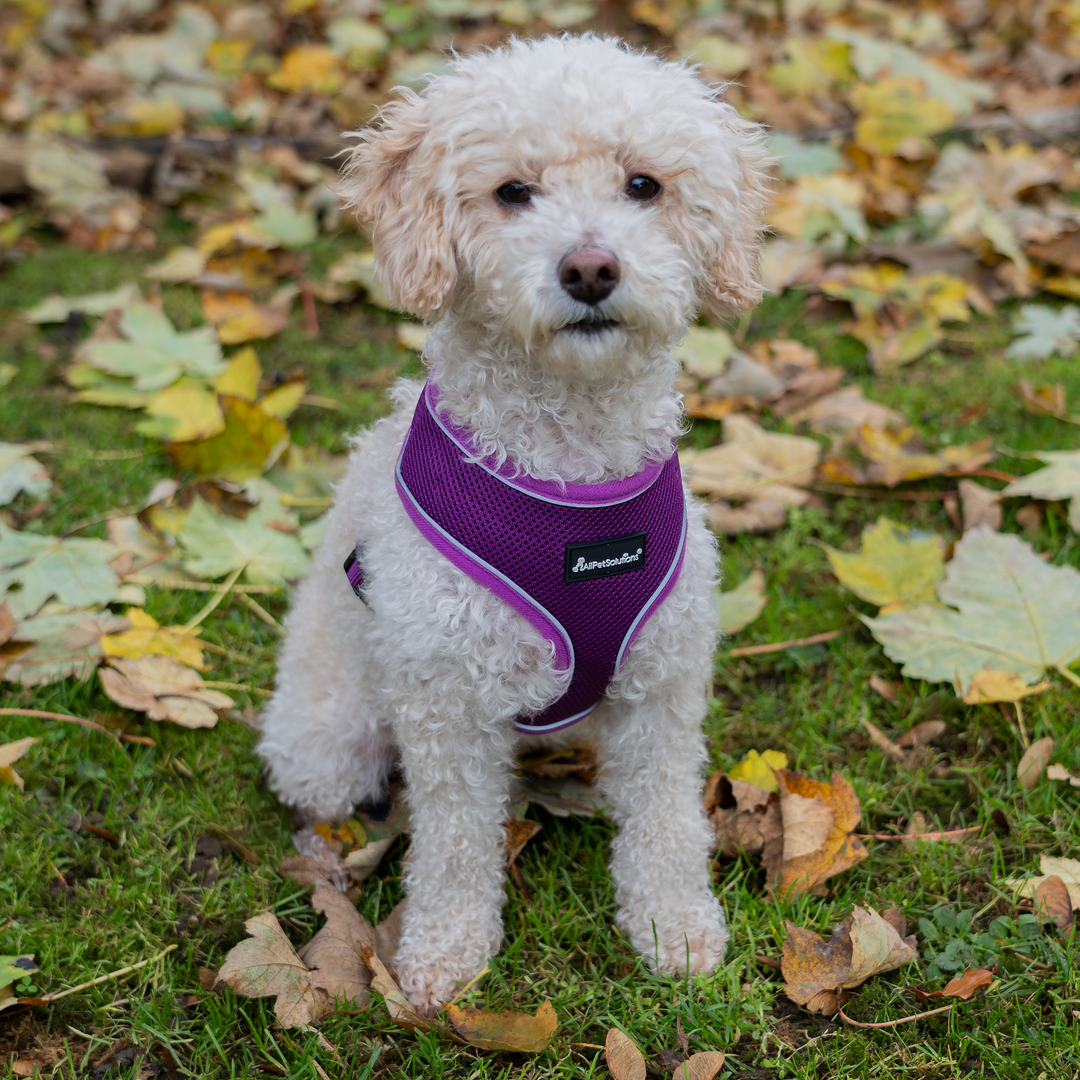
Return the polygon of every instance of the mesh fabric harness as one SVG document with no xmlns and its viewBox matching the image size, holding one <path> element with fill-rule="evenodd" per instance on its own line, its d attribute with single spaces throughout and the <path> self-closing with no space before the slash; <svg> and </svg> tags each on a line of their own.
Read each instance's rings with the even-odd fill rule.
<svg viewBox="0 0 1080 1080">
<path fill-rule="evenodd" d="M 477 456 L 471 436 L 438 414 L 437 390 L 429 382 L 421 396 L 397 464 L 397 488 L 404 508 L 425 537 L 453 564 L 519 611 L 554 646 L 557 669 L 572 672 L 567 691 L 535 716 L 518 716 L 514 725 L 526 732 L 552 731 L 579 721 L 597 706 L 640 628 L 674 587 L 683 562 L 686 532 L 686 508 L 677 452 L 627 479 L 599 484 L 575 484 L 536 480 Z"/>
</svg>

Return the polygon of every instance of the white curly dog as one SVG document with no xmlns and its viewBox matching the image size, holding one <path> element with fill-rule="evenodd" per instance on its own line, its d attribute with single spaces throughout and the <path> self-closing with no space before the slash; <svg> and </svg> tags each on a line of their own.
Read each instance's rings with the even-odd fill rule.
<svg viewBox="0 0 1080 1080">
<path fill-rule="evenodd" d="M 604 675 L 597 707 L 573 727 L 538 735 L 529 723 L 570 692 L 576 654 L 589 644 L 543 622 L 544 605 L 494 587 L 471 562 L 450 558 L 405 492 L 403 442 L 420 419 L 452 447 L 446 474 L 490 478 L 526 502 L 538 492 L 635 492 L 670 459 L 684 420 L 670 348 L 682 337 L 699 304 L 724 317 L 759 302 L 758 243 L 766 194 L 762 137 L 691 70 L 595 35 L 522 41 L 457 60 L 419 94 L 404 91 L 358 139 L 345 173 L 343 195 L 372 231 L 381 282 L 391 303 L 433 324 L 425 349 L 431 391 L 406 380 L 396 385 L 393 414 L 358 436 L 312 571 L 297 591 L 259 749 L 276 795 L 308 821 L 346 816 L 356 804 L 379 800 L 396 763 L 405 771 L 413 840 L 406 868 L 408 902 L 396 965 L 400 984 L 415 1006 L 431 1011 L 455 994 L 501 946 L 505 877 L 504 827 L 516 757 L 524 747 L 592 739 L 602 764 L 599 783 L 619 828 L 611 858 L 620 927 L 655 969 L 678 974 L 706 972 L 722 961 L 729 932 L 709 874 L 710 834 L 699 798 L 706 753 L 701 727 L 717 631 L 714 597 L 717 551 L 700 509 L 675 473 L 681 566 L 671 561 L 665 588 L 633 601 L 639 618 Z M 618 555 L 604 537 L 573 560 L 609 588 L 638 580 L 624 564 L 659 550 L 637 547 Z M 503 510 L 452 509 L 462 526 L 500 524 Z M 343 574 L 342 559 L 355 548 L 360 554 L 362 603 Z M 545 537 L 525 529 L 522 542 L 563 571 L 563 550 L 544 551 Z M 588 610 L 601 639 L 609 628 L 603 607 Z M 560 514 L 589 513 L 540 496 Z M 424 453 L 414 447 L 412 467 L 424 473 Z"/>
</svg>

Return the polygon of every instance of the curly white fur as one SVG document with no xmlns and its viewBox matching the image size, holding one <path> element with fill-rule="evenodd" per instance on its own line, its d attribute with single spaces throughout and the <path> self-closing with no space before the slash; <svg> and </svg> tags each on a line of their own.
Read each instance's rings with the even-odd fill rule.
<svg viewBox="0 0 1080 1080">
<path fill-rule="evenodd" d="M 765 193 L 760 135 L 688 69 L 591 35 L 541 39 L 455 60 L 452 72 L 387 107 L 379 126 L 360 132 L 342 188 L 349 203 L 372 225 L 382 283 L 395 304 L 434 322 L 425 356 L 449 418 L 473 433 L 483 450 L 535 478 L 591 483 L 623 478 L 666 455 L 683 422 L 669 347 L 682 335 L 698 301 L 726 314 L 758 300 L 757 243 Z M 501 944 L 505 818 L 515 755 L 535 738 L 515 732 L 513 717 L 538 712 L 566 688 L 551 646 L 522 616 L 444 559 L 411 524 L 394 489 L 393 468 L 421 386 L 404 381 L 394 390 L 394 413 L 358 437 L 313 569 L 297 591 L 260 747 L 273 788 L 283 801 L 311 820 L 345 816 L 356 803 L 379 798 L 397 759 L 406 770 L 413 831 L 407 878 L 409 900 L 397 963 L 402 988 L 419 1007 L 433 1009 L 476 973 Z M 601 783 L 620 829 L 611 857 L 622 929 L 656 968 L 676 973 L 708 971 L 724 957 L 728 930 L 708 874 L 708 825 L 698 801 L 705 750 L 700 727 L 716 629 L 712 592 L 717 554 L 699 507 L 687 496 L 691 524 L 679 583 L 641 631 L 600 707 L 583 724 L 543 741 L 595 738 L 603 764 Z M 622 267 L 620 284 L 594 310 L 617 325 L 589 335 L 566 328 L 591 312 L 560 287 L 556 269 L 564 255 L 591 245 L 612 251 Z M 348 588 L 340 562 L 358 541 L 364 545 L 366 608 Z M 527 206 L 507 207 L 493 193 L 509 180 L 529 184 L 534 196 Z M 628 179 L 643 173 L 661 182 L 662 193 L 650 203 L 626 195 Z"/>
</svg>

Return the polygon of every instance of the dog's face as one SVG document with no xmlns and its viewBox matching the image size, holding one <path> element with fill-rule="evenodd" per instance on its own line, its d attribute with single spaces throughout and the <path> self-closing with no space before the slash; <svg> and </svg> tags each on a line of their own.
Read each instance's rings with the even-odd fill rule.
<svg viewBox="0 0 1080 1080">
<path fill-rule="evenodd" d="M 764 156 L 757 127 L 744 121 L 684 67 L 627 50 L 611 40 L 588 36 L 513 43 L 505 49 L 462 59 L 420 95 L 407 94 L 385 110 L 382 126 L 362 133 L 348 170 L 345 193 L 361 217 L 371 222 L 382 284 L 392 303 L 430 320 L 448 312 L 483 327 L 485 336 L 527 356 L 549 373 L 601 379 L 617 372 L 621 357 L 657 352 L 681 335 L 699 300 L 719 315 L 745 309 L 761 299 L 756 251 L 765 191 L 760 167 Z"/>
</svg>

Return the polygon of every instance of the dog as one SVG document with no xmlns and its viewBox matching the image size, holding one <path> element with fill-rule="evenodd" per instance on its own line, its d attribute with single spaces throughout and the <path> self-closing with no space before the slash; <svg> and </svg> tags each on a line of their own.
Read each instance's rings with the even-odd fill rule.
<svg viewBox="0 0 1080 1080">
<path fill-rule="evenodd" d="M 587 35 L 521 40 L 455 61 L 419 93 L 404 90 L 357 139 L 342 175 L 342 198 L 371 229 L 381 284 L 391 304 L 431 324 L 424 352 L 430 382 L 399 381 L 392 393 L 394 412 L 357 437 L 311 571 L 296 591 L 259 747 L 273 792 L 306 821 L 347 817 L 355 805 L 382 799 L 392 770 L 404 768 L 413 837 L 405 871 L 408 900 L 395 964 L 400 985 L 415 1006 L 430 1013 L 454 995 L 500 949 L 505 881 L 504 827 L 516 758 L 522 750 L 590 738 L 599 749 L 600 786 L 618 828 L 611 855 L 620 927 L 655 971 L 686 975 L 710 971 L 723 960 L 729 932 L 709 874 L 710 830 L 699 799 L 707 752 L 701 728 L 717 635 L 715 542 L 679 475 L 674 443 L 685 427 L 671 352 L 701 305 L 718 318 L 747 310 L 761 299 L 758 252 L 767 185 L 761 128 L 741 117 L 686 64 L 668 62 L 609 38 Z M 476 533 L 471 549 L 454 531 Z"/>
</svg>

